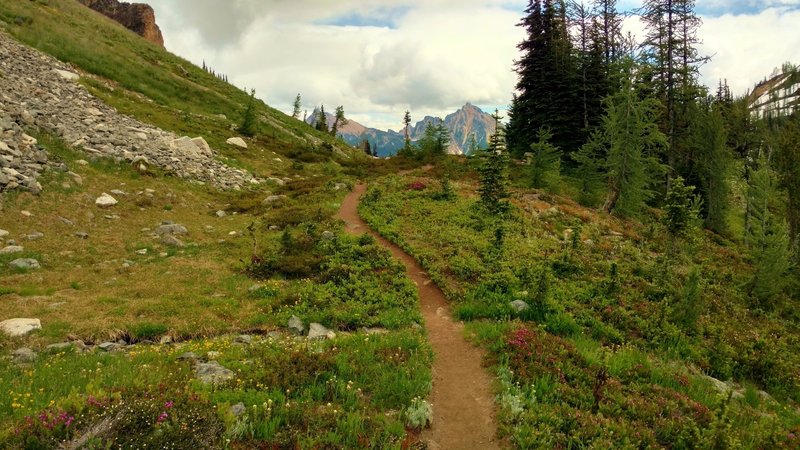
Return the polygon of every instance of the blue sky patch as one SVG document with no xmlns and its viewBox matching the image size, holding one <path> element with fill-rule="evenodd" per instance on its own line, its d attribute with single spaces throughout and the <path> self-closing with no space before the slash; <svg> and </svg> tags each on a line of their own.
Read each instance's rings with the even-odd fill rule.
<svg viewBox="0 0 800 450">
<path fill-rule="evenodd" d="M 396 29 L 397 21 L 412 8 L 404 6 L 403 7 L 387 8 L 382 8 L 366 12 L 367 13 L 356 12 L 335 17 L 316 22 L 315 24 L 345 27 L 372 27 Z"/>
</svg>

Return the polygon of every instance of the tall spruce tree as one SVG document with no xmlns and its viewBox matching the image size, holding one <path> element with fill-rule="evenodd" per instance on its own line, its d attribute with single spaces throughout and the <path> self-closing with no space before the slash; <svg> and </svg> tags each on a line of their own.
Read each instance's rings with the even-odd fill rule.
<svg viewBox="0 0 800 450">
<path fill-rule="evenodd" d="M 496 130 L 490 138 L 488 150 L 484 156 L 484 160 L 479 170 L 480 182 L 479 191 L 481 204 L 486 211 L 495 216 L 503 216 L 510 208 L 508 188 L 508 177 L 507 173 L 509 161 L 505 144 L 503 129 L 499 114 L 496 110 L 493 116 L 496 123 Z"/>
<path fill-rule="evenodd" d="M 292 117 L 296 119 L 299 118 L 301 110 L 301 95 L 298 93 L 293 104 L 293 110 Z"/>
<path fill-rule="evenodd" d="M 330 132 L 332 136 L 336 137 L 338 133 L 339 128 L 347 124 L 348 120 L 346 119 L 344 110 L 343 106 L 338 106 L 335 111 L 334 122 L 331 128 Z"/>
<path fill-rule="evenodd" d="M 246 136 L 253 137 L 256 133 L 256 127 L 257 123 L 256 114 L 255 89 L 252 89 L 249 96 L 248 103 L 245 110 L 242 121 L 238 128 L 238 132 Z"/>
<path fill-rule="evenodd" d="M 317 114 L 315 126 L 316 129 L 322 132 L 328 133 L 329 129 L 327 123 L 327 115 L 324 109 L 324 105 L 321 105 L 319 110 Z"/>
<path fill-rule="evenodd" d="M 551 131 L 547 128 L 540 128 L 538 135 L 538 139 L 536 143 L 531 144 L 531 152 L 529 161 L 531 174 L 531 181 L 532 187 L 539 189 L 546 187 L 553 187 L 558 180 L 560 173 L 560 166 L 562 154 L 561 150 L 550 142 L 552 137 Z"/>
<path fill-rule="evenodd" d="M 700 194 L 704 201 L 703 217 L 706 227 L 718 233 L 723 234 L 727 232 L 727 218 L 730 200 L 729 178 L 733 161 L 730 150 L 727 145 L 727 135 L 724 119 L 722 115 L 722 104 L 708 102 L 702 102 L 690 106 L 690 113 L 688 117 L 693 124 L 690 138 L 685 171 L 690 180 L 697 183 Z"/>
<path fill-rule="evenodd" d="M 515 157 L 522 157 L 537 139 L 538 130 L 544 126 L 551 127 L 553 134 L 553 143 L 568 153 L 579 148 L 583 141 L 581 133 L 575 131 L 582 129 L 582 108 L 578 95 L 576 71 L 568 27 L 564 0 L 531 0 L 526 10 L 526 16 L 519 25 L 527 31 L 527 38 L 517 46 L 523 55 L 515 64 L 518 75 L 517 92 L 509 112 L 510 120 L 507 131 L 508 148 Z"/>
<path fill-rule="evenodd" d="M 786 288 L 789 282 L 788 274 L 791 268 L 791 254 L 790 241 L 785 221 L 773 211 L 773 205 L 777 196 L 778 180 L 770 165 L 768 158 L 761 156 L 755 168 L 751 170 L 747 196 L 749 220 L 747 221 L 746 240 L 751 250 L 751 255 L 755 266 L 753 276 L 748 284 L 748 292 L 757 303 L 766 309 L 772 307 L 776 296 Z"/>
<path fill-rule="evenodd" d="M 624 63 L 626 76 L 622 80 L 621 89 L 607 101 L 607 111 L 603 121 L 602 131 L 594 136 L 601 141 L 593 145 L 605 145 L 607 154 L 606 165 L 608 175 L 609 191 L 603 210 L 629 216 L 637 215 L 646 202 L 653 194 L 651 187 L 663 169 L 656 156 L 658 151 L 667 144 L 666 136 L 658 129 L 657 121 L 659 108 L 658 100 L 650 98 L 641 99 L 635 85 L 638 67 L 629 60 Z"/>
<path fill-rule="evenodd" d="M 702 21 L 694 14 L 695 0 L 646 0 L 640 12 L 647 31 L 643 49 L 650 67 L 649 82 L 655 95 L 664 104 L 664 111 L 660 121 L 661 130 L 666 134 L 669 143 L 664 160 L 671 169 L 668 173 L 667 186 L 673 173 L 685 174 L 690 123 L 689 116 L 689 107 L 700 96 L 697 81 L 700 65 L 709 59 L 699 55 L 697 47 L 700 42 L 697 33 Z"/>
</svg>

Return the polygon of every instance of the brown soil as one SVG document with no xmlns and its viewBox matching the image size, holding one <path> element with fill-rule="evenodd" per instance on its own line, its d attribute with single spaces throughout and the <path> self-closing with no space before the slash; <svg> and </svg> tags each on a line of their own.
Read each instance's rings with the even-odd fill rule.
<svg viewBox="0 0 800 450">
<path fill-rule="evenodd" d="M 481 364 L 483 355 L 481 351 L 467 342 L 462 335 L 462 325 L 452 320 L 448 303 L 443 293 L 431 280 L 415 260 L 398 247 L 380 236 L 366 225 L 358 215 L 357 208 L 359 200 L 366 190 L 366 185 L 357 185 L 345 199 L 337 217 L 346 223 L 346 232 L 353 234 L 370 233 L 398 259 L 402 261 L 406 267 L 408 275 L 418 287 L 422 310 L 429 339 L 435 353 L 433 365 L 433 387 L 431 399 L 434 415 L 432 427 L 421 435 L 431 450 L 468 450 L 499 449 L 501 445 L 496 441 L 491 379 Z"/>
</svg>

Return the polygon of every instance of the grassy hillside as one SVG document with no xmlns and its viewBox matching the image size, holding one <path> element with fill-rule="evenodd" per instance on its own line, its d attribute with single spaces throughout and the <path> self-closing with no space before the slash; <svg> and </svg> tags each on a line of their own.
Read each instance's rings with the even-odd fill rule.
<svg viewBox="0 0 800 450">
<path fill-rule="evenodd" d="M 0 320 L 32 316 L 41 320 L 42 329 L 20 338 L 0 337 L 0 448 L 55 448 L 61 445 L 89 448 L 314 448 L 405 448 L 418 438 L 406 428 L 407 412 L 429 393 L 431 353 L 422 330 L 416 292 L 400 266 L 370 239 L 347 238 L 333 216 L 355 175 L 369 170 L 363 155 L 258 101 L 257 133 L 245 151 L 224 144 L 242 118 L 248 98 L 242 90 L 223 82 L 71 0 L 0 1 L 0 28 L 20 41 L 73 64 L 82 76 L 80 83 L 117 110 L 180 135 L 204 136 L 224 163 L 281 179 L 238 192 L 223 192 L 155 172 L 144 176 L 123 163 L 93 158 L 42 130 L 28 128 L 54 160 L 66 164 L 72 174 L 50 171 L 42 177 L 43 194 L 13 193 L 0 196 L 0 228 L 10 232 L 2 246 L 12 239 L 26 248 L 23 253 L 0 256 Z M 294 334 L 286 325 L 293 315 L 306 325 L 316 321 L 337 334 L 336 339 L 312 341 Z M 164 243 L 153 231 L 168 220 L 187 227 L 183 248 Z M 230 371 L 224 380 L 209 386 L 196 378 L 197 363 L 215 361 Z M 120 204 L 106 211 L 94 206 L 94 198 L 113 189 Z M 13 270 L 7 263 L 19 257 L 37 258 L 42 267 L 36 270 Z M 107 353 L 97 346 L 103 342 L 118 348 Z M 36 231 L 44 235 L 36 241 L 25 238 Z M 31 349 L 37 357 L 27 357 L 18 349 Z"/>
<path fill-rule="evenodd" d="M 354 152 L 331 137 L 257 100 L 259 120 L 257 137 L 253 141 L 255 148 L 245 153 L 226 145 L 224 140 L 236 134 L 230 129 L 241 123 L 249 95 L 240 88 L 224 82 L 187 61 L 143 39 L 118 24 L 72 0 L 42 0 L 21 2 L 4 0 L 0 4 L 0 27 L 22 42 L 72 64 L 87 75 L 82 81 L 92 92 L 121 112 L 181 135 L 202 135 L 234 165 L 242 166 L 260 173 L 268 173 L 288 167 L 274 164 L 271 151 L 307 162 L 317 163 L 333 159 L 332 150 L 336 148 L 361 157 L 360 152 Z"/>
<path fill-rule="evenodd" d="M 445 197 L 436 178 L 424 173 L 387 178 L 369 188 L 360 213 L 375 228 L 418 258 L 454 303 L 454 314 L 468 324 L 467 332 L 490 352 L 490 363 L 499 379 L 500 433 L 519 448 L 796 448 L 800 421 L 800 352 L 796 302 L 788 301 L 769 312 L 754 307 L 741 287 L 753 271 L 740 245 L 703 232 L 682 244 L 678 253 L 669 253 L 666 234 L 657 217 L 647 217 L 646 222 L 624 221 L 580 206 L 570 199 L 531 189 L 516 189 L 512 215 L 500 225 L 477 205 L 477 184 L 466 166 L 450 165 L 450 177 L 458 176 L 457 197 Z M 514 300 L 528 303 L 521 312 L 511 304 Z"/>
</svg>

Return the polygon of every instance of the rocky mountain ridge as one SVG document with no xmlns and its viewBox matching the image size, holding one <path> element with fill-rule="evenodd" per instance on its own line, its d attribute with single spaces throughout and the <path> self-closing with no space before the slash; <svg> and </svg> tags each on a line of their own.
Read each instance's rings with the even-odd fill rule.
<svg viewBox="0 0 800 450">
<path fill-rule="evenodd" d="M 490 115 L 470 103 L 466 103 L 463 107 L 443 119 L 438 117 L 427 116 L 409 128 L 410 139 L 415 142 L 422 138 L 428 125 L 436 126 L 443 121 L 451 134 L 451 145 L 449 150 L 450 154 L 468 154 L 470 137 L 474 135 L 476 143 L 480 149 L 488 146 L 488 140 L 495 130 L 495 121 Z M 367 127 L 350 119 L 347 124 L 339 128 L 339 134 L 345 142 L 352 146 L 359 146 L 364 140 L 369 141 L 373 149 L 377 148 L 379 156 L 391 156 L 397 153 L 404 146 L 405 140 L 404 130 L 398 131 L 391 130 L 385 131 Z M 316 108 L 311 115 L 305 121 L 314 127 L 320 111 Z M 334 122 L 334 115 L 326 113 L 328 127 L 331 128 Z"/>
<path fill-rule="evenodd" d="M 152 7 L 146 4 L 121 2 L 117 0 L 77 0 L 82 4 L 106 16 L 155 44 L 164 47 L 164 42 L 162 33 L 156 22 L 155 13 Z"/>
<path fill-rule="evenodd" d="M 178 177 L 211 184 L 218 188 L 236 190 L 262 182 L 244 170 L 232 168 L 216 160 L 214 152 L 201 136 L 194 139 L 175 135 L 121 114 L 92 95 L 76 81 L 81 77 L 70 67 L 51 57 L 18 43 L 8 35 L 0 32 L 0 129 L 0 174 L 0 191 L 21 188 L 36 192 L 41 189 L 36 180 L 41 173 L 48 168 L 47 155 L 36 146 L 36 140 L 21 131 L 26 127 L 37 127 L 58 136 L 71 146 L 82 149 L 90 157 L 109 157 L 132 164 L 137 168 L 158 167 Z M 233 138 L 230 145 L 247 145 Z"/>
</svg>

